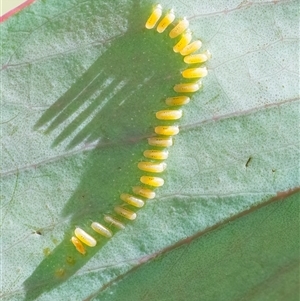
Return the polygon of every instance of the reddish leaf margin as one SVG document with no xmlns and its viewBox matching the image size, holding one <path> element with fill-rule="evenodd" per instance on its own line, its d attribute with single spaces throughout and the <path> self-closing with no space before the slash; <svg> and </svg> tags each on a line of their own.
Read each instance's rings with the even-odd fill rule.
<svg viewBox="0 0 300 301">
<path fill-rule="evenodd" d="M 18 6 L 9 11 L 2 16 L 0 16 L 0 23 L 4 22 L 6 20 L 10 17 L 26 7 L 27 6 L 28 6 L 34 2 L 36 0 L 28 0 L 24 2 Z"/>
</svg>

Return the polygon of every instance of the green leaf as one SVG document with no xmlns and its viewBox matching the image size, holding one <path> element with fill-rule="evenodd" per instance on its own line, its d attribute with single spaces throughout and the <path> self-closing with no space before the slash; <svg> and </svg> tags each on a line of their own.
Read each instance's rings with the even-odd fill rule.
<svg viewBox="0 0 300 301">
<path fill-rule="evenodd" d="M 229 223 L 227 221 L 215 229 L 211 228 L 205 233 L 201 232 L 172 246 L 152 255 L 151 259 L 158 257 L 157 259 L 147 264 L 132 268 L 127 274 L 116 281 L 117 285 L 110 284 L 109 289 L 96 291 L 92 296 L 96 296 L 95 300 L 125 300 L 122 296 L 126 296 L 126 300 L 260 300 L 264 301 L 285 300 L 298 300 L 299 294 L 299 229 L 299 194 L 279 202 L 268 202 L 264 208 L 255 207 L 237 217 L 235 221 Z"/>
<path fill-rule="evenodd" d="M 149 1 L 49 0 L 36 2 L 1 25 L 2 99 L 1 131 L 2 150 L 1 225 L 3 290 L 0 297 L 4 300 L 83 300 L 92 297 L 103 300 L 144 300 L 199 300 L 199 292 L 203 292 L 202 300 L 234 300 L 279 300 L 290 291 L 289 300 L 296 300 L 299 296 L 295 283 L 299 274 L 295 267 L 299 245 L 299 195 L 285 199 L 299 188 L 299 166 L 298 23 L 299 17 L 297 1 L 271 2 L 206 1 L 160 1 L 166 11 L 173 6 L 178 17 L 187 16 L 194 36 L 203 40 L 203 50 L 209 49 L 214 56 L 208 64 L 209 74 L 203 81 L 203 90 L 194 94 L 191 103 L 184 107 L 184 116 L 180 122 L 180 131 L 170 152 L 167 170 L 162 176 L 166 184 L 157 190 L 157 197 L 140 210 L 136 221 L 129 223 L 110 240 L 101 239 L 95 248 L 87 248 L 87 256 L 81 256 L 69 241 L 77 225 L 91 233 L 90 224 L 93 219 L 102 222 L 104 214 L 112 211 L 122 192 L 130 192 L 143 173 L 137 169 L 137 163 L 143 159 L 142 152 L 148 147 L 146 138 L 153 135 L 153 127 L 159 123 L 155 118 L 155 112 L 166 107 L 164 99 L 175 94 L 172 87 L 181 81 L 180 71 L 186 68 L 181 56 L 171 51 L 174 43 L 167 35 L 144 29 L 144 24 L 154 4 Z M 275 196 L 283 196 L 283 202 L 275 202 Z M 163 253 L 158 260 L 150 260 Z"/>
</svg>

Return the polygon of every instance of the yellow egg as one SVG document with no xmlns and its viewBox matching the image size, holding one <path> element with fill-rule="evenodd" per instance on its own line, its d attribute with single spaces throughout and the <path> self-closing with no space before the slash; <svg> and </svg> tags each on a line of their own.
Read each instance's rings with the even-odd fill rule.
<svg viewBox="0 0 300 301">
<path fill-rule="evenodd" d="M 165 100 L 166 104 L 170 106 L 178 106 L 188 104 L 190 101 L 190 97 L 186 96 L 177 96 L 173 97 L 170 97 Z"/>
<path fill-rule="evenodd" d="M 211 53 L 207 50 L 206 52 L 198 54 L 189 55 L 184 57 L 184 62 L 188 64 L 204 63 L 205 62 L 211 58 Z"/>
<path fill-rule="evenodd" d="M 168 158 L 168 151 L 166 150 L 145 150 L 143 153 L 143 155 L 147 158 L 158 160 L 164 160 Z"/>
<path fill-rule="evenodd" d="M 190 54 L 196 51 L 201 48 L 202 44 L 203 43 L 199 40 L 197 40 L 193 42 L 183 48 L 180 52 L 181 55 L 185 56 Z"/>
<path fill-rule="evenodd" d="M 145 27 L 148 29 L 152 29 L 156 24 L 160 18 L 162 14 L 162 6 L 159 4 L 155 6 L 153 11 L 146 22 Z"/>
<path fill-rule="evenodd" d="M 139 162 L 138 164 L 138 168 L 143 171 L 155 173 L 159 173 L 163 172 L 166 168 L 166 163 L 162 162 L 161 163 L 145 162 Z"/>
<path fill-rule="evenodd" d="M 160 22 L 157 27 L 157 32 L 160 33 L 164 32 L 169 25 L 174 21 L 175 17 L 174 11 L 171 9 Z"/>
<path fill-rule="evenodd" d="M 77 227 L 74 232 L 76 237 L 77 237 L 80 241 L 88 246 L 92 247 L 96 246 L 97 243 L 95 239 L 83 230 L 81 228 Z"/>
<path fill-rule="evenodd" d="M 105 221 L 110 224 L 116 227 L 117 228 L 121 229 L 125 229 L 125 225 L 121 222 L 118 220 L 114 218 L 109 215 L 105 215 L 104 218 Z"/>
<path fill-rule="evenodd" d="M 140 180 L 142 183 L 150 186 L 159 187 L 164 185 L 164 180 L 162 178 L 156 177 L 146 176 L 142 176 L 140 179 Z"/>
<path fill-rule="evenodd" d="M 78 252 L 84 255 L 85 253 L 86 255 L 86 251 L 83 245 L 80 240 L 73 236 L 72 235 L 71 241 L 75 247 Z"/>
<path fill-rule="evenodd" d="M 176 53 L 180 52 L 181 51 L 189 44 L 192 39 L 192 35 L 191 31 L 188 30 L 184 33 L 183 33 L 181 38 L 177 44 L 173 47 L 173 51 Z"/>
<path fill-rule="evenodd" d="M 110 238 L 112 237 L 112 232 L 107 228 L 101 224 L 97 222 L 93 222 L 91 225 L 91 228 L 96 232 L 100 234 L 105 237 Z"/>
<path fill-rule="evenodd" d="M 144 206 L 144 201 L 140 199 L 129 194 L 123 193 L 120 195 L 120 199 L 129 204 L 135 207 L 140 208 Z"/>
<path fill-rule="evenodd" d="M 170 136 L 177 135 L 179 132 L 179 127 L 177 126 L 156 126 L 155 129 L 154 128 L 156 134 Z"/>
<path fill-rule="evenodd" d="M 135 220 L 137 216 L 138 215 L 134 212 L 128 209 L 121 206 L 116 206 L 114 209 L 116 213 L 125 218 L 131 220 Z"/>
<path fill-rule="evenodd" d="M 148 199 L 154 199 L 156 194 L 155 193 L 155 192 L 150 189 L 144 187 L 138 186 L 136 186 L 132 188 L 133 192 L 136 194 Z"/>
<path fill-rule="evenodd" d="M 174 38 L 178 36 L 184 32 L 188 27 L 189 25 L 189 21 L 185 18 L 184 18 L 170 31 L 169 36 L 170 38 Z"/>
<path fill-rule="evenodd" d="M 148 138 L 148 144 L 152 146 L 163 147 L 169 147 L 173 145 L 173 141 L 172 137 L 165 137 L 155 136 L 157 137 L 152 137 Z"/>
<path fill-rule="evenodd" d="M 202 78 L 206 76 L 207 76 L 208 72 L 206 67 L 200 67 L 198 68 L 190 68 L 183 71 L 182 72 L 182 76 L 185 78 Z"/>
<path fill-rule="evenodd" d="M 201 87 L 202 86 L 201 82 L 197 82 L 193 83 L 186 83 L 178 84 L 174 86 L 174 91 L 179 92 L 186 93 L 190 93 L 198 91 Z"/>
<path fill-rule="evenodd" d="M 178 109 L 180 110 L 162 110 L 157 112 L 156 114 L 156 118 L 160 120 L 177 120 L 181 118 L 182 116 L 182 110 Z"/>
</svg>

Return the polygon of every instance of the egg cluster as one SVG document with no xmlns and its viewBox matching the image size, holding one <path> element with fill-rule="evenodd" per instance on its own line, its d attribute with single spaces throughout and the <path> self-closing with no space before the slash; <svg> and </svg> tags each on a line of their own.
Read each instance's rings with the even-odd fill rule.
<svg viewBox="0 0 300 301">
<path fill-rule="evenodd" d="M 128 220 L 135 220 L 137 216 L 136 212 L 126 207 L 129 205 L 136 208 L 140 208 L 144 206 L 146 199 L 155 199 L 155 193 L 154 189 L 164 185 L 164 179 L 155 175 L 162 173 L 168 165 L 163 161 L 168 158 L 168 152 L 167 148 L 173 145 L 173 136 L 179 134 L 179 127 L 176 125 L 158 125 L 154 128 L 155 136 L 148 138 L 148 145 L 152 147 L 142 153 L 147 160 L 138 163 L 138 168 L 147 173 L 140 178 L 141 186 L 136 186 L 132 188 L 132 194 L 122 193 L 119 198 L 125 203 L 114 208 L 116 214 Z M 183 79 L 192 79 L 192 81 L 176 84 L 173 88 L 179 95 L 170 97 L 165 100 L 167 107 L 166 109 L 156 112 L 156 119 L 163 121 L 176 121 L 180 119 L 183 113 L 180 107 L 189 103 L 191 93 L 198 91 L 202 85 L 200 79 L 207 75 L 207 68 L 200 65 L 207 61 L 211 56 L 209 51 L 194 54 L 201 48 L 202 42 L 199 40 L 192 41 L 192 33 L 189 29 L 189 22 L 185 17 L 176 23 L 169 33 L 170 39 L 177 39 L 177 43 L 173 46 L 173 51 L 182 55 L 185 63 L 189 65 L 197 63 L 197 67 L 188 68 L 181 72 Z M 163 33 L 174 21 L 176 17 L 172 9 L 168 11 L 161 20 L 163 12 L 162 6 L 158 3 L 154 8 L 145 25 L 146 29 L 152 29 L 156 27 L 157 33 Z M 96 246 L 97 242 L 95 238 L 77 226 L 71 241 L 79 253 L 86 254 L 85 245 L 92 247 Z M 94 231 L 106 238 L 111 238 L 114 232 L 108 227 L 112 226 L 119 229 L 124 229 L 125 225 L 113 216 L 105 215 L 104 220 L 109 226 L 105 226 L 97 222 L 92 222 L 91 227 Z"/>
</svg>

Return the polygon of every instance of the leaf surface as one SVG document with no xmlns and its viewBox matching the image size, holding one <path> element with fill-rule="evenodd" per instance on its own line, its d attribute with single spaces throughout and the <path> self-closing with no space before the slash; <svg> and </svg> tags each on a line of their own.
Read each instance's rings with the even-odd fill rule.
<svg viewBox="0 0 300 301">
<path fill-rule="evenodd" d="M 149 277 L 158 281 L 169 275 L 164 273 L 164 267 L 180 266 L 180 270 L 187 271 L 194 259 L 196 267 L 208 271 L 215 266 L 212 248 L 221 243 L 219 263 L 223 278 L 195 279 L 196 273 L 187 273 L 183 283 L 194 279 L 183 293 L 191 292 L 194 283 L 198 281 L 209 290 L 216 287 L 228 292 L 223 300 L 231 300 L 255 289 L 264 278 L 280 271 L 281 266 L 296 261 L 295 251 L 297 247 L 297 195 L 281 203 L 269 202 L 277 195 L 285 197 L 299 188 L 299 42 L 297 1 L 184 1 L 160 1 L 165 9 L 173 7 L 178 17 L 187 16 L 194 36 L 203 40 L 203 49 L 209 49 L 214 56 L 208 64 L 209 76 L 203 80 L 204 90 L 193 95 L 191 103 L 184 108 L 184 116 L 180 122 L 180 133 L 176 138 L 167 161 L 167 170 L 163 175 L 166 184 L 157 190 L 157 197 L 140 210 L 136 221 L 128 224 L 109 241 L 103 240 L 84 257 L 76 252 L 69 241 L 76 225 L 88 230 L 92 220 L 103 221 L 103 214 L 111 211 L 119 201 L 120 192 L 131 192 L 131 187 L 139 183 L 140 173 L 137 166 L 147 145 L 146 137 L 153 135 L 153 128 L 158 122 L 155 118 L 155 111 L 165 108 L 164 98 L 174 95 L 172 87 L 181 80 L 180 71 L 186 67 L 181 58 L 172 51 L 173 41 L 166 35 L 144 29 L 144 24 L 152 8 L 151 1 L 66 0 L 38 1 L 1 24 L 2 40 L 1 62 L 2 104 L 1 128 L 2 155 L 1 232 L 3 269 L 3 300 L 86 300 L 91 296 L 103 300 L 123 300 L 123 285 L 134 291 L 134 282 L 149 292 L 143 297 L 133 294 L 130 300 L 148 300 L 153 295 L 158 300 L 168 300 L 161 284 L 159 290 L 132 268 L 142 266 L 142 272 L 150 268 Z M 262 238 L 250 233 L 259 233 L 259 226 L 252 230 L 254 222 L 261 226 L 264 242 L 269 238 L 275 252 L 261 254 L 267 257 L 286 256 L 286 261 L 268 261 L 268 270 L 260 277 L 254 275 L 239 292 L 232 292 L 231 279 L 237 279 L 237 265 L 248 271 L 251 261 L 247 241 L 239 244 L 242 238 L 230 239 L 230 222 L 245 213 L 233 226 L 234 232 L 243 227 L 239 235 L 250 234 L 255 263 L 261 258 L 257 255 Z M 271 229 L 280 207 L 287 213 L 278 215 L 278 227 L 288 222 L 292 230 L 286 241 L 277 244 Z M 182 260 L 175 249 L 182 240 L 190 238 L 194 242 L 183 247 L 192 255 Z M 290 268 L 284 281 L 294 294 L 290 298 L 297 298 L 294 282 L 297 271 Z M 179 275 L 171 275 L 168 289 L 178 292 Z M 163 252 L 161 265 L 150 259 Z M 233 254 L 243 254 L 232 262 L 227 255 L 232 250 Z M 215 295 L 208 293 L 202 300 L 215 300 Z M 197 256 L 205 252 L 207 260 L 199 261 Z M 170 300 L 181 300 L 175 294 L 168 293 Z M 256 206 L 266 205 L 256 213 Z M 199 300 L 193 295 L 187 295 L 192 300 Z M 276 282 L 270 282 L 270 287 L 276 286 Z M 111 285 L 122 279 L 116 287 Z M 226 268 L 233 274 L 226 275 Z"/>
</svg>

